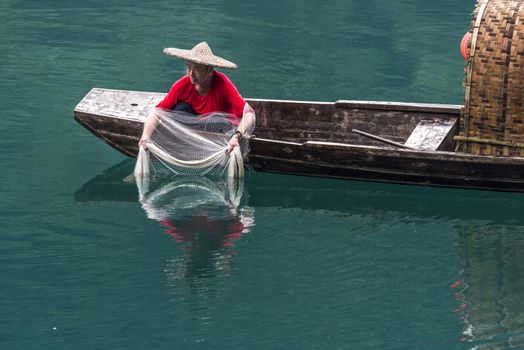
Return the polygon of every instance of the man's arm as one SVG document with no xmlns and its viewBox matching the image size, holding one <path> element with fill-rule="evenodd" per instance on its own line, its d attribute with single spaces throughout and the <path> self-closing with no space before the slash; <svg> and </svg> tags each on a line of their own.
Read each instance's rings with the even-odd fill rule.
<svg viewBox="0 0 524 350">
<path fill-rule="evenodd" d="M 146 145 L 149 140 L 151 135 L 156 128 L 160 121 L 157 116 L 156 113 L 156 108 L 154 108 L 149 114 L 144 124 L 142 135 L 138 145 L 147 148 Z"/>
<path fill-rule="evenodd" d="M 243 116 L 237 130 L 233 135 L 229 142 L 229 149 L 231 150 L 235 147 L 239 146 L 239 141 L 242 137 L 246 136 L 251 135 L 254 129 L 255 125 L 255 113 L 251 106 L 246 102 L 244 108 Z"/>
</svg>

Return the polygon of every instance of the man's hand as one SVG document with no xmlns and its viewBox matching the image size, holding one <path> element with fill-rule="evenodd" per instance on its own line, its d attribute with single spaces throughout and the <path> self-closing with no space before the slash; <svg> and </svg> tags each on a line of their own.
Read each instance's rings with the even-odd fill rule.
<svg viewBox="0 0 524 350">
<path fill-rule="evenodd" d="M 228 144 L 229 148 L 230 153 L 235 147 L 239 147 L 239 137 L 240 137 L 238 133 L 235 133 L 230 140 Z"/>
<path fill-rule="evenodd" d="M 147 143 L 149 142 L 149 138 L 145 137 L 142 137 L 139 142 L 138 144 L 139 148 L 141 146 L 145 148 L 146 150 L 147 148 Z"/>
</svg>

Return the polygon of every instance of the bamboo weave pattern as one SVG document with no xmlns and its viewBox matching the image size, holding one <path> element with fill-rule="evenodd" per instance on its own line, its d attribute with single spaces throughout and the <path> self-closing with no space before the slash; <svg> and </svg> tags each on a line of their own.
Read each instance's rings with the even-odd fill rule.
<svg viewBox="0 0 524 350">
<path fill-rule="evenodd" d="M 523 102 L 524 98 L 524 76 L 522 69 L 524 62 L 524 2 L 515 0 L 490 0 L 487 4 L 484 11 L 479 11 L 484 0 L 478 0 L 473 16 L 470 29 L 473 33 L 479 12 L 482 17 L 478 31 L 475 48 L 470 48 L 471 56 L 467 63 L 466 74 L 472 74 L 469 78 L 471 82 L 469 93 L 466 85 L 466 93 L 464 113 L 461 119 L 461 136 L 501 141 L 513 144 L 524 142 Z M 464 151 L 475 154 L 515 156 L 524 156 L 524 149 L 515 147 L 492 144 L 483 144 L 472 142 L 466 142 Z"/>
</svg>

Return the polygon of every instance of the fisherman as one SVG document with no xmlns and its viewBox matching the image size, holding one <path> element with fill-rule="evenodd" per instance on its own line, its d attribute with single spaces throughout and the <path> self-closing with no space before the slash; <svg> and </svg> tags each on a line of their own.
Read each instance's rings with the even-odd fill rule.
<svg viewBox="0 0 524 350">
<path fill-rule="evenodd" d="M 156 107 L 168 110 L 182 111 L 197 115 L 215 112 L 226 112 L 242 119 L 229 142 L 229 150 L 239 146 L 239 142 L 245 130 L 254 123 L 254 111 L 244 100 L 234 85 L 225 74 L 218 72 L 213 68 L 237 69 L 236 64 L 213 54 L 211 49 L 206 42 L 201 42 L 189 50 L 174 48 L 167 48 L 163 51 L 169 56 L 187 61 L 187 75 L 175 82 L 166 96 Z M 153 110 L 146 119 L 139 145 L 145 147 L 149 139 L 159 122 Z"/>
</svg>

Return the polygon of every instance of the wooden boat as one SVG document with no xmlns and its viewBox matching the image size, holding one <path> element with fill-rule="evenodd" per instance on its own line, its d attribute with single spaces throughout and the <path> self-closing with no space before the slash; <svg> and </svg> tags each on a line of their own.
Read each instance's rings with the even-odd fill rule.
<svg viewBox="0 0 524 350">
<path fill-rule="evenodd" d="M 509 191 L 524 191 L 524 157 L 474 155 L 455 151 L 461 105 L 379 102 L 341 100 L 334 102 L 318 102 L 248 99 L 257 114 L 255 136 L 249 141 L 251 149 L 247 163 L 257 171 L 386 182 Z M 136 156 L 138 150 L 137 145 L 145 118 L 149 112 L 163 97 L 162 93 L 115 90 L 93 88 L 74 109 L 75 119 L 99 138 L 127 156 Z"/>
</svg>

